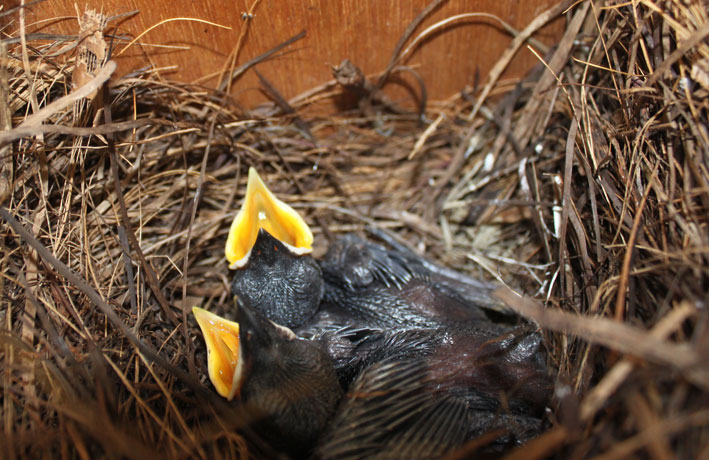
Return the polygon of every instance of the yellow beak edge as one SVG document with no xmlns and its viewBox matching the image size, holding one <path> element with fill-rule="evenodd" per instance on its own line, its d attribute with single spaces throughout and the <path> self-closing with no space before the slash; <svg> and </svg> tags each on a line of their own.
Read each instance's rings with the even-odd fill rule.
<svg viewBox="0 0 709 460">
<path fill-rule="evenodd" d="M 286 245 L 295 255 L 302 255 L 312 252 L 313 235 L 308 226 L 299 214 L 291 207 L 274 196 L 261 179 L 255 169 L 251 167 L 249 171 L 246 193 L 242 207 L 235 217 L 231 225 L 225 249 L 225 254 L 231 269 L 241 268 L 247 263 L 252 248 L 255 243 L 259 229 L 262 228 Z"/>
<path fill-rule="evenodd" d="M 218 393 L 223 397 L 231 401 L 239 391 L 243 378 L 243 362 L 240 344 L 239 327 L 238 323 L 227 320 L 198 307 L 193 307 L 192 311 L 202 331 L 207 348 L 208 356 L 208 371 L 210 379 Z"/>
</svg>

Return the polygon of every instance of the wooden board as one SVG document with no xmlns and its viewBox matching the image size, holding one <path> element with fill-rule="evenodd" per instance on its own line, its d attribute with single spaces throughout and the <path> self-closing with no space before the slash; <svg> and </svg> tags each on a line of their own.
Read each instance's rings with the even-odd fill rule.
<svg viewBox="0 0 709 460">
<path fill-rule="evenodd" d="M 197 22 L 173 21 L 159 26 L 149 32 L 120 56 L 115 55 L 125 47 L 125 41 L 117 41 L 114 53 L 119 64 L 119 75 L 150 65 L 160 68 L 173 67 L 160 72 L 163 78 L 198 83 L 215 88 L 217 78 L 247 21 L 251 24 L 237 63 L 243 63 L 302 31 L 308 34 L 274 58 L 258 65 L 258 70 L 288 99 L 332 79 L 331 67 L 347 58 L 369 74 L 382 71 L 389 61 L 395 46 L 407 26 L 430 0 L 387 1 L 367 0 L 261 0 L 251 20 L 243 20 L 242 16 L 254 0 L 163 0 L 90 0 L 78 4 L 82 12 L 84 7 L 98 9 L 108 16 L 140 9 L 139 14 L 113 23 L 116 35 L 132 38 L 162 21 L 174 18 L 197 18 L 215 22 L 231 28 L 224 29 Z M 510 42 L 510 35 L 492 18 L 482 16 L 458 21 L 424 41 L 406 62 L 423 77 L 431 100 L 444 99 L 463 89 L 466 85 L 483 84 L 488 71 Z M 428 16 L 415 35 L 434 23 L 457 14 L 474 12 L 495 15 L 520 30 L 542 11 L 554 4 L 555 0 L 461 0 L 446 2 Z M 27 31 L 76 35 L 78 30 L 74 0 L 50 0 L 31 7 L 26 16 Z M 266 99 L 253 72 L 248 72 L 230 92 L 247 108 Z M 505 74 L 508 79 L 522 76 L 538 60 L 524 48 Z M 546 28 L 536 38 L 547 44 L 553 44 L 563 31 L 563 22 L 557 21 Z M 411 105 L 413 99 L 410 93 L 390 87 L 386 90 L 400 103 Z M 190 47 L 186 50 L 160 48 L 149 45 L 165 45 Z M 9 28 L 11 34 L 16 33 L 18 23 L 15 14 Z M 406 81 L 415 86 L 410 77 Z"/>
</svg>

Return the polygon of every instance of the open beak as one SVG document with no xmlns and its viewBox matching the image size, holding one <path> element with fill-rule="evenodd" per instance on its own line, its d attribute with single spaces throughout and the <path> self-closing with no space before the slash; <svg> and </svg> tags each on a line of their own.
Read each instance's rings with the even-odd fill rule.
<svg viewBox="0 0 709 460">
<path fill-rule="evenodd" d="M 257 238 L 258 230 L 262 228 L 279 240 L 295 254 L 300 255 L 312 252 L 313 235 L 307 224 L 295 210 L 274 196 L 265 185 L 253 167 L 249 171 L 246 193 L 242 207 L 233 220 L 229 233 L 225 249 L 225 254 L 231 269 L 243 267 L 247 263 L 252 248 Z"/>
<path fill-rule="evenodd" d="M 243 382 L 244 372 L 244 362 L 239 333 L 240 329 L 239 324 L 222 318 L 201 308 L 193 307 L 193 313 L 202 331 L 206 343 L 208 355 L 208 370 L 210 379 L 220 395 L 231 401 L 239 391 Z"/>
</svg>

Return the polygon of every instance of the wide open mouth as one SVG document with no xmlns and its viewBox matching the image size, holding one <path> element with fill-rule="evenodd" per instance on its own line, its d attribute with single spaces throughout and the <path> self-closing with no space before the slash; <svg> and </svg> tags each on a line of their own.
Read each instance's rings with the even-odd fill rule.
<svg viewBox="0 0 709 460">
<path fill-rule="evenodd" d="M 193 307 L 193 313 L 202 331 L 206 343 L 208 355 L 208 371 L 210 379 L 219 394 L 229 400 L 233 399 L 235 395 L 239 393 L 244 379 L 244 362 L 242 348 L 240 343 L 239 324 L 225 319 L 198 307 Z"/>
<path fill-rule="evenodd" d="M 312 252 L 313 235 L 308 226 L 299 214 L 291 207 L 274 196 L 263 182 L 254 168 L 249 168 L 249 174 L 246 193 L 242 207 L 233 220 L 229 233 L 225 249 L 225 254 L 231 269 L 243 267 L 248 261 L 251 250 L 255 242 L 260 228 L 262 228 L 279 240 L 294 254 L 300 255 Z"/>
</svg>

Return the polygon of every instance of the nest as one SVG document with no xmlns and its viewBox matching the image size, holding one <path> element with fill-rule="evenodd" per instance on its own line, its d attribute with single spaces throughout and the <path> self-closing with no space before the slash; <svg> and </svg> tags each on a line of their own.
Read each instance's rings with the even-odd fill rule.
<svg viewBox="0 0 709 460">
<path fill-rule="evenodd" d="M 557 390 L 549 415 L 551 429 L 509 458 L 698 458 L 708 453 L 709 437 L 707 293 L 709 289 L 709 56 L 707 8 L 699 1 L 563 3 L 550 9 L 517 34 L 481 88 L 464 88 L 448 101 L 428 105 L 424 115 L 392 112 L 366 95 L 369 105 L 325 117 L 298 115 L 317 99 L 348 91 L 333 81 L 291 101 L 279 100 L 276 88 L 267 89 L 279 103 L 244 112 L 225 92 L 161 80 L 158 73 L 140 72 L 104 85 L 110 75 L 103 16 L 86 14 L 77 50 L 60 40 L 5 38 L 0 48 L 0 188 L 2 223 L 0 342 L 2 397 L 0 449 L 4 458 L 87 458 L 244 458 L 249 448 L 237 433 L 243 421 L 233 419 L 209 386 L 201 336 L 188 311 L 194 304 L 217 310 L 229 300 L 229 273 L 222 254 L 226 233 L 243 195 L 247 168 L 255 165 L 274 192 L 305 215 L 315 232 L 317 256 L 338 233 L 384 229 L 432 259 L 480 278 L 496 279 L 506 286 L 499 294 L 509 306 L 544 330 Z M 538 27 L 565 14 L 568 28 L 559 44 L 538 57 L 540 64 L 512 89 L 492 99 L 506 64 Z"/>
</svg>

